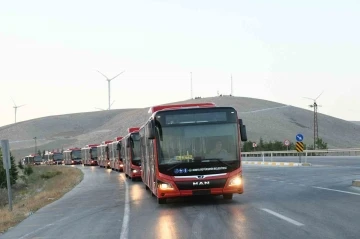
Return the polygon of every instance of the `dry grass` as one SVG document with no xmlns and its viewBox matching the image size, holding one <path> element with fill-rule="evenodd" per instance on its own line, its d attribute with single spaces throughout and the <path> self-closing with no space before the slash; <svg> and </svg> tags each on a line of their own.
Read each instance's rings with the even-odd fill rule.
<svg viewBox="0 0 360 239">
<path fill-rule="evenodd" d="M 83 173 L 79 169 L 62 166 L 39 166 L 34 168 L 34 172 L 27 180 L 27 182 L 19 181 L 17 185 L 15 185 L 13 191 L 14 198 L 12 213 L 8 209 L 8 205 L 4 207 L 0 208 L 0 232 L 4 231 L 20 222 L 28 216 L 39 209 L 63 196 L 67 192 L 69 191 L 81 181 L 83 177 Z"/>
</svg>

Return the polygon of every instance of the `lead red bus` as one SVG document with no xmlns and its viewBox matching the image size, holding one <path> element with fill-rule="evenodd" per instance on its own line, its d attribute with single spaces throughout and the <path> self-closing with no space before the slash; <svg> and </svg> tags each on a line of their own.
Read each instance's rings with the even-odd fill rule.
<svg viewBox="0 0 360 239">
<path fill-rule="evenodd" d="M 125 176 L 133 181 L 137 179 L 141 180 L 141 174 L 140 141 L 139 128 L 137 127 L 131 127 L 133 128 L 128 128 L 128 134 L 123 138 L 121 146 L 121 155 L 123 159 L 124 165 L 124 170 Z"/>
<path fill-rule="evenodd" d="M 123 164 L 120 152 L 121 145 L 121 141 L 123 137 L 119 136 L 118 138 L 117 136 L 113 142 L 109 144 L 110 160 L 110 167 L 112 170 L 119 171 L 123 171 Z"/>
<path fill-rule="evenodd" d="M 84 166 L 97 166 L 98 164 L 97 146 L 99 146 L 99 144 L 91 144 L 87 145 L 81 149 L 82 159 L 82 163 L 83 161 Z"/>
<path fill-rule="evenodd" d="M 63 152 L 64 164 L 66 165 L 70 165 L 81 164 L 82 162 L 81 153 L 81 149 L 79 148 L 71 148 L 69 149 L 68 149 Z"/>
<path fill-rule="evenodd" d="M 233 107 L 218 107 L 212 103 L 200 103 L 198 104 L 167 105 L 151 107 L 149 111 L 152 115 L 146 123 L 140 130 L 140 138 L 142 165 L 142 179 L 146 186 L 157 198 L 159 204 L 165 204 L 168 198 L 198 195 L 223 195 L 224 199 L 232 199 L 234 194 L 240 194 L 244 192 L 243 186 L 241 156 L 241 141 L 247 141 L 246 128 L 241 119 L 238 119 L 237 112 Z"/>
</svg>

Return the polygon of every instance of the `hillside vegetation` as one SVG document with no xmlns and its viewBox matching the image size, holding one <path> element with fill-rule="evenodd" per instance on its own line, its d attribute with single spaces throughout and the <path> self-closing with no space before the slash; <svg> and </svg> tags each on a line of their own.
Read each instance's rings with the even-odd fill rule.
<svg viewBox="0 0 360 239">
<path fill-rule="evenodd" d="M 2 127 L 0 127 L 0 138 L 8 138 L 11 142 L 11 147 L 14 155 L 17 159 L 27 154 L 34 152 L 34 142 L 33 137 L 37 136 L 38 148 L 41 150 L 66 148 L 72 146 L 82 147 L 87 144 L 94 143 L 99 143 L 105 140 L 111 140 L 118 136 L 124 136 L 128 127 L 132 127 L 141 126 L 149 117 L 148 111 L 149 107 L 138 109 L 121 109 L 106 111 L 102 111 L 52 116 L 26 121 Z M 219 106 L 233 106 L 238 112 L 239 117 L 244 119 L 247 128 L 249 141 L 257 141 L 261 138 L 266 141 L 273 140 L 278 140 L 283 141 L 286 139 L 293 141 L 297 133 L 302 133 L 304 136 L 304 142 L 309 145 L 313 144 L 313 112 L 308 110 L 269 101 L 251 98 L 226 96 L 194 99 L 174 103 L 213 102 Z M 318 114 L 319 128 L 319 136 L 327 143 L 329 148 L 339 147 L 343 148 L 348 147 L 359 147 L 360 137 L 360 126 L 351 122 L 329 116 L 322 114 Z"/>
</svg>

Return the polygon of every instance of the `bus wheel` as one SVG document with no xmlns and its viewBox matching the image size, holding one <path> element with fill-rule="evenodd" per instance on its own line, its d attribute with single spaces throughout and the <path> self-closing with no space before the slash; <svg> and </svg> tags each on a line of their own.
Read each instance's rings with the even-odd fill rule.
<svg viewBox="0 0 360 239">
<path fill-rule="evenodd" d="M 166 198 L 158 198 L 158 200 L 157 198 L 158 204 L 166 204 L 166 200 L 167 202 Z"/>
<path fill-rule="evenodd" d="M 223 198 L 226 200 L 231 200 L 233 198 L 233 194 L 223 194 Z"/>
<path fill-rule="evenodd" d="M 144 185 L 145 189 L 148 190 L 150 189 L 148 187 L 145 183 Z"/>
<path fill-rule="evenodd" d="M 131 179 L 132 181 L 136 181 L 136 178 L 132 177 Z"/>
</svg>

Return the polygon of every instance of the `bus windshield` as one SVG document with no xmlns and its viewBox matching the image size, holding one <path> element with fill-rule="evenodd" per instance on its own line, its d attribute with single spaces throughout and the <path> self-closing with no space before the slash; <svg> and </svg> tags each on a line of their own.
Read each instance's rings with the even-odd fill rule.
<svg viewBox="0 0 360 239">
<path fill-rule="evenodd" d="M 57 161 L 61 161 L 63 159 L 63 155 L 60 153 L 56 153 L 58 154 L 53 154 L 53 160 Z"/>
<path fill-rule="evenodd" d="M 42 157 L 38 155 L 34 157 L 34 161 L 37 162 L 42 161 Z"/>
<path fill-rule="evenodd" d="M 141 160 L 140 155 L 140 141 L 138 140 L 134 140 L 134 147 L 132 151 L 133 155 L 132 156 L 132 160 L 135 161 L 139 161 Z"/>
<path fill-rule="evenodd" d="M 81 150 L 75 150 L 73 151 L 72 152 L 72 157 L 73 161 L 75 159 L 81 159 Z"/>
<path fill-rule="evenodd" d="M 161 130 L 156 126 L 157 132 L 160 137 L 159 165 L 176 164 L 184 162 L 189 163 L 207 163 L 216 162 L 224 164 L 239 161 L 238 152 L 238 140 L 237 123 L 222 123 L 220 124 L 195 124 L 172 126 L 161 127 Z"/>
<path fill-rule="evenodd" d="M 96 159 L 97 157 L 97 149 L 98 148 L 95 147 L 91 148 L 91 157 L 92 159 Z"/>
</svg>

